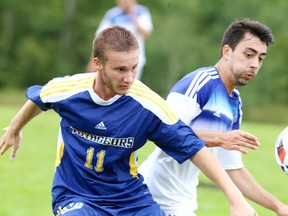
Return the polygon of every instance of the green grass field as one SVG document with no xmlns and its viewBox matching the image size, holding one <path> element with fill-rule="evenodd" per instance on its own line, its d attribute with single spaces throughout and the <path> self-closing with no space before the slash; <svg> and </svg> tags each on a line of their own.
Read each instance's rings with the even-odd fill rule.
<svg viewBox="0 0 288 216">
<path fill-rule="evenodd" d="M 0 216 L 29 216 L 33 215 L 52 216 L 51 205 L 51 184 L 53 176 L 59 118 L 53 111 L 49 111 L 32 120 L 26 127 L 23 132 L 23 141 L 15 161 L 10 162 L 9 157 L 10 151 L 0 158 Z M 278 135 L 285 125 L 265 124 L 245 122 L 243 128 L 257 136 L 261 142 L 261 147 L 256 151 L 250 151 L 248 155 L 243 156 L 245 164 L 257 180 L 267 189 L 274 194 L 281 200 L 288 203 L 288 189 L 287 185 L 288 177 L 280 169 L 275 162 L 274 153 L 274 144 Z M 229 215 L 229 209 L 228 204 L 223 194 L 216 188 L 215 188 L 205 176 L 201 175 L 200 180 L 201 185 L 198 190 L 199 202 L 199 209 L 196 213 L 200 216 L 220 216 Z M 19 109 L 21 105 L 4 105 L 0 104 L 0 128 L 7 126 L 10 120 L 16 113 Z M 148 143 L 139 152 L 140 159 L 140 164 L 154 148 L 154 144 Z M 258 212 L 260 216 L 267 216 L 276 215 L 271 212 L 252 203 Z"/>
</svg>

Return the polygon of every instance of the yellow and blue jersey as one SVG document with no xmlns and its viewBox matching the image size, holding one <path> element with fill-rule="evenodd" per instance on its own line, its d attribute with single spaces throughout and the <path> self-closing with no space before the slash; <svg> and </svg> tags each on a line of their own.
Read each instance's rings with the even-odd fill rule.
<svg viewBox="0 0 288 216">
<path fill-rule="evenodd" d="M 143 183 L 143 177 L 137 172 L 137 149 L 141 148 L 149 139 L 181 164 L 199 151 L 206 144 L 197 138 L 193 131 L 180 120 L 162 98 L 136 79 L 127 95 L 117 95 L 105 102 L 93 90 L 93 85 L 96 75 L 95 73 L 83 73 L 64 77 L 55 78 L 43 86 L 32 86 L 26 90 L 27 98 L 31 100 L 43 110 L 53 109 L 61 116 L 55 174 L 53 182 L 52 193 L 54 211 L 61 202 L 75 198 L 87 199 L 102 205 L 114 205 L 121 206 L 125 203 L 149 193 L 147 188 Z"/>
</svg>

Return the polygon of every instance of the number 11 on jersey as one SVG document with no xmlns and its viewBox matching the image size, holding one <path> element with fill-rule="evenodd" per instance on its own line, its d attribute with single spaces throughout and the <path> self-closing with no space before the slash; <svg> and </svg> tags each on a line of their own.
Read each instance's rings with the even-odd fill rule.
<svg viewBox="0 0 288 216">
<path fill-rule="evenodd" d="M 95 171 L 98 172 L 103 172 L 104 170 L 103 166 L 105 154 L 105 152 L 106 151 L 102 150 L 96 154 L 97 159 L 96 166 L 94 168 Z M 85 166 L 90 169 L 93 169 L 93 165 L 92 162 L 94 154 L 94 149 L 95 148 L 91 147 L 85 152 L 87 152 Z"/>
</svg>

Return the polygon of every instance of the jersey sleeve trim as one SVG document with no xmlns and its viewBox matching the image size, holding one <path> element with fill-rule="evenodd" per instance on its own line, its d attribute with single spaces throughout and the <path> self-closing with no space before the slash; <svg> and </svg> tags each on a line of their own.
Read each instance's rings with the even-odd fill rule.
<svg viewBox="0 0 288 216">
<path fill-rule="evenodd" d="M 215 67 L 210 67 L 212 68 L 209 68 L 200 73 L 197 73 L 195 77 L 188 87 L 186 93 L 185 91 L 185 95 L 192 98 L 196 96 L 198 91 L 208 82 L 212 79 L 217 79 L 219 78 L 219 74 L 218 73 L 215 69 Z"/>
<path fill-rule="evenodd" d="M 58 100 L 65 99 L 74 94 L 88 89 L 92 87 L 94 81 L 95 73 L 90 73 L 92 74 L 82 74 L 82 76 L 78 75 L 70 76 L 65 77 L 55 78 L 46 84 L 42 89 L 40 93 L 40 97 L 43 102 L 50 102 Z"/>
<path fill-rule="evenodd" d="M 140 103 L 147 109 L 151 111 L 161 119 L 164 123 L 171 124 L 175 124 L 179 119 L 172 109 L 166 102 L 166 101 L 146 86 L 142 83 L 138 81 L 134 81 L 133 85 L 132 86 L 129 91 L 128 95 L 132 97 Z"/>
</svg>

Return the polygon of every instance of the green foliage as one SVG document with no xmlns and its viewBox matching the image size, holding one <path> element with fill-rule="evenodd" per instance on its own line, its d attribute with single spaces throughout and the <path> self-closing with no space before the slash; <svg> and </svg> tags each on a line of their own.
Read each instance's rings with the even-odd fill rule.
<svg viewBox="0 0 288 216">
<path fill-rule="evenodd" d="M 147 64 L 144 70 L 143 81 L 150 87 L 165 98 L 169 90 L 175 82 L 189 72 L 199 67 L 215 64 L 218 58 L 222 35 L 227 26 L 234 20 L 248 17 L 268 25 L 273 31 L 275 38 L 275 43 L 268 48 L 268 56 L 257 78 L 248 86 L 241 90 L 244 107 L 249 110 L 264 106 L 268 107 L 276 104 L 281 107 L 288 107 L 288 77 L 286 71 L 288 40 L 288 29 L 285 20 L 288 7 L 288 1 L 276 1 L 260 0 L 250 1 L 246 0 L 240 1 L 218 0 L 219 1 L 184 0 L 180 2 L 173 0 L 163 0 L 151 1 L 139 0 L 140 4 L 146 5 L 151 10 L 154 26 L 154 32 L 147 41 Z M 0 0 L 0 7 L 0 87 L 25 88 L 33 84 L 44 84 L 52 77 L 84 72 L 90 56 L 95 31 L 105 12 L 110 8 L 115 5 L 115 1 L 94 0 L 83 1 L 69 0 L 60 1 L 56 0 L 47 1 L 31 0 L 28 5 L 18 0 Z M 253 115 L 249 115 L 248 120 L 263 120 L 261 119 L 253 119 Z M 286 112 L 280 114 L 284 116 Z"/>
</svg>

